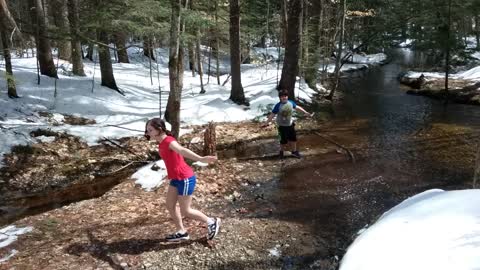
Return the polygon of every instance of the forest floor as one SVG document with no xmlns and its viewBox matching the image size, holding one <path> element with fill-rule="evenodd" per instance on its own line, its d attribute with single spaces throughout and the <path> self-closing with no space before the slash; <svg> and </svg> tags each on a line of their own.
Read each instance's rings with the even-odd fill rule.
<svg viewBox="0 0 480 270">
<path fill-rule="evenodd" d="M 349 163 L 345 149 L 359 150 L 365 147 L 366 140 L 361 136 L 366 124 L 362 121 L 323 124 L 305 119 L 296 127 L 303 141 L 304 159 L 288 158 L 282 161 L 277 158 L 277 139 L 274 129 L 260 129 L 258 123 L 251 122 L 218 124 L 216 130 L 219 162 L 207 167 L 195 168 L 198 179 L 193 204 L 195 208 L 222 219 L 221 231 L 214 240 L 207 242 L 205 225 L 185 218 L 191 240 L 179 243 L 167 243 L 164 236 L 175 231 L 164 204 L 166 183 L 154 191 L 146 192 L 129 178 L 144 162 L 156 160 L 156 144 L 141 138 L 126 138 L 114 143 L 108 140 L 94 147 L 89 147 L 75 138 L 64 134 L 49 134 L 58 137 L 54 142 L 37 144 L 30 147 L 19 147 L 6 157 L 7 167 L 0 170 L 2 194 L 12 194 L 0 200 L 3 205 L 9 205 L 15 211 L 21 211 L 22 205 L 35 208 L 13 223 L 17 227 L 32 226 L 32 231 L 20 236 L 15 243 L 0 249 L 0 258 L 7 256 L 14 249 L 19 252 L 5 262 L 0 263 L 0 269 L 313 269 L 332 270 L 338 268 L 339 260 L 354 237 L 354 233 L 386 209 L 377 208 L 361 219 L 352 219 L 351 208 L 363 200 L 371 201 L 370 195 L 341 199 L 348 187 L 362 189 L 345 182 L 340 178 L 325 179 L 321 201 L 305 201 L 299 197 L 294 182 L 281 197 L 275 191 L 282 181 L 284 172 L 290 167 L 302 168 L 302 163 L 313 162 L 311 158 Z M 181 143 L 198 152 L 202 145 L 192 143 L 194 136 L 202 136 L 203 127 L 196 126 L 192 135 L 181 138 Z M 335 144 L 326 140 L 313 140 L 308 135 L 321 130 L 325 134 L 335 132 Z M 44 212 L 47 202 L 56 207 Z M 318 205 L 324 205 L 326 210 L 318 211 Z M 81 201 L 80 193 L 90 198 Z M 103 194 L 107 185 L 114 186 Z M 30 194 L 44 194 L 35 197 Z"/>
</svg>

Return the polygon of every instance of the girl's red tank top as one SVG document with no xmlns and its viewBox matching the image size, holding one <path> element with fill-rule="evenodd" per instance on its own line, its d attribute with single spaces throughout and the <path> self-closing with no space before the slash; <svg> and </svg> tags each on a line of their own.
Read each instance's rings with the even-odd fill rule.
<svg viewBox="0 0 480 270">
<path fill-rule="evenodd" d="M 187 165 L 183 157 L 183 156 L 174 151 L 169 148 L 171 142 L 175 141 L 175 138 L 171 136 L 167 136 L 163 141 L 159 143 L 159 153 L 164 162 L 166 166 L 168 177 L 170 179 L 183 180 L 192 177 L 194 173 L 191 167 Z"/>
</svg>

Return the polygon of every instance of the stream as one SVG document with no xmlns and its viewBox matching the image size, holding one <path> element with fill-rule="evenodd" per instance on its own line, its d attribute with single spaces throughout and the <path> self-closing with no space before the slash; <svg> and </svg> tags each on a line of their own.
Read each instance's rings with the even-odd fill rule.
<svg viewBox="0 0 480 270">
<path fill-rule="evenodd" d="M 325 130 L 331 137 L 334 133 L 337 140 L 354 145 L 356 140 L 365 142 L 362 147 L 352 147 L 357 158 L 355 162 L 340 154 L 333 158 L 324 154 L 306 156 L 304 160 L 284 167 L 279 180 L 273 184 L 273 201 L 277 209 L 275 217 L 284 220 L 301 223 L 310 228 L 311 234 L 316 236 L 316 249 L 301 258 L 290 258 L 287 265 L 310 264 L 315 258 L 336 256 L 341 258 L 359 230 L 375 221 L 381 214 L 410 196 L 429 189 L 438 188 L 447 190 L 469 188 L 473 177 L 473 167 L 460 160 L 465 166 L 457 166 L 442 158 L 441 153 L 463 155 L 464 148 L 476 150 L 480 125 L 480 110 L 477 106 L 453 104 L 443 105 L 443 101 L 408 95 L 402 90 L 397 78 L 398 74 L 414 64 L 418 59 L 415 54 L 402 50 L 397 50 L 390 53 L 392 60 L 387 64 L 348 74 L 341 81 L 339 92 L 341 99 L 335 106 L 331 114 L 332 120 L 343 126 L 359 121 L 366 123 L 361 129 L 352 128 L 349 133 L 342 136 L 342 128 L 335 131 Z M 318 137 L 304 136 L 299 139 L 300 148 L 311 148 L 320 142 Z M 438 125 L 453 130 L 465 128 L 473 130 L 470 132 L 452 132 L 449 136 L 435 130 Z M 428 135 L 418 136 L 424 132 L 429 131 Z"/>
</svg>

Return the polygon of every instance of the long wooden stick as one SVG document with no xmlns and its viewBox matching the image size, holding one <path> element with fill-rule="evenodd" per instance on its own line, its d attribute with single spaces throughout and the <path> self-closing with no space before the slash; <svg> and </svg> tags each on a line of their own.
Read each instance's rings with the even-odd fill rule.
<svg viewBox="0 0 480 270">
<path fill-rule="evenodd" d="M 333 140 L 328 138 L 317 132 L 315 132 L 313 133 L 320 137 L 329 142 L 341 148 L 347 152 L 352 162 L 355 163 L 356 161 L 355 157 L 352 151 L 351 151 L 346 147 L 338 143 Z"/>
<path fill-rule="evenodd" d="M 122 129 L 130 130 L 131 131 L 135 131 L 143 133 L 145 132 L 142 130 L 128 128 L 116 125 L 108 124 L 110 125 L 105 125 L 105 127 L 114 127 Z"/>
<path fill-rule="evenodd" d="M 137 155 L 137 154 L 130 150 L 109 139 L 105 137 L 102 137 L 102 139 L 107 141 L 118 147 L 123 150 L 133 155 L 139 159 L 139 160 L 143 159 L 143 158 Z"/>
</svg>

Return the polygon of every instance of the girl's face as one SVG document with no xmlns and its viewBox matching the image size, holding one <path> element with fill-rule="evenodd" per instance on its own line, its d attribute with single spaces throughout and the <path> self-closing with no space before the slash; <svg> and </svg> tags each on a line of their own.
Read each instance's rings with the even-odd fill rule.
<svg viewBox="0 0 480 270">
<path fill-rule="evenodd" d="M 162 132 L 151 125 L 151 123 L 148 123 L 146 130 L 147 131 L 147 135 L 150 136 L 150 140 L 158 140 L 162 134 Z"/>
</svg>

